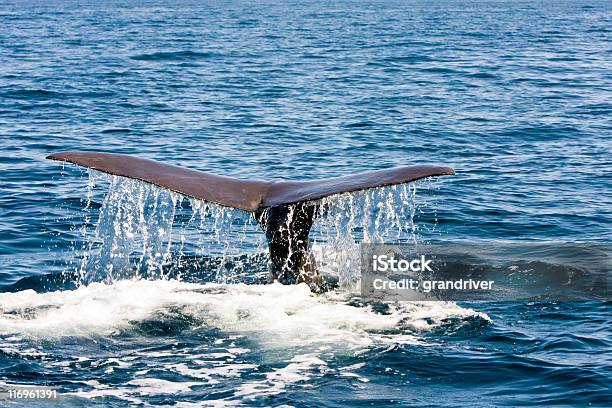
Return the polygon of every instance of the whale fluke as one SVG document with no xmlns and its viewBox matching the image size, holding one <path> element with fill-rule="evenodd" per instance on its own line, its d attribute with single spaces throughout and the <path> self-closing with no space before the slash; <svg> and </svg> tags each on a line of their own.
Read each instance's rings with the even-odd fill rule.
<svg viewBox="0 0 612 408">
<path fill-rule="evenodd" d="M 46 159 L 68 162 L 114 175 L 140 180 L 197 199 L 252 212 L 266 234 L 269 246 L 272 268 L 272 277 L 284 283 L 294 283 L 302 281 L 315 282 L 319 279 L 308 257 L 308 236 L 319 206 L 317 200 L 333 195 L 410 182 L 431 176 L 454 175 L 453 169 L 445 166 L 419 165 L 379 170 L 339 177 L 308 181 L 275 181 L 245 180 L 214 175 L 200 171 L 127 155 L 84 151 L 80 152 L 63 152 L 50 155 Z"/>
<path fill-rule="evenodd" d="M 263 181 L 244 180 L 214 175 L 199 171 L 146 159 L 120 154 L 89 152 L 82 152 L 62 152 L 47 156 L 48 159 L 68 162 L 114 175 L 136 179 L 150 183 L 187 196 L 221 205 L 252 211 L 258 209 L 270 184 Z"/>
</svg>

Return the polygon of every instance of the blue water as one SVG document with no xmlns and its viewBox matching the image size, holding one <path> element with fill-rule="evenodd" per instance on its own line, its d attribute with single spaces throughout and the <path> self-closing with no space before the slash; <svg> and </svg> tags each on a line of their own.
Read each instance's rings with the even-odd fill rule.
<svg viewBox="0 0 612 408">
<path fill-rule="evenodd" d="M 302 286 L 246 285 L 266 269 L 265 259 L 249 257 L 230 285 L 215 286 L 215 268 L 182 263 L 191 256 L 212 256 L 230 243 L 236 257 L 256 252 L 255 238 L 217 242 L 218 234 L 203 244 L 167 253 L 179 280 L 145 274 L 145 280 L 121 280 L 78 287 L 78 278 L 93 271 L 91 264 L 81 262 L 102 213 L 111 227 L 117 215 L 106 197 L 109 179 L 88 188 L 88 173 L 43 159 L 53 151 L 90 150 L 132 154 L 239 178 L 317 179 L 400 165 L 432 163 L 452 165 L 458 174 L 417 188 L 414 221 L 419 240 L 520 241 L 610 243 L 612 236 L 612 64 L 612 3 L 604 1 L 510 1 L 227 2 L 41 1 L 0 2 L 0 171 L 0 378 L 3 387 L 26 384 L 56 388 L 65 406 L 175 405 L 346 406 L 611 406 L 612 353 L 610 300 L 593 298 L 578 302 L 533 301 L 407 304 L 380 311 L 355 303 L 339 288 L 315 295 Z M 194 204 L 181 200 L 176 219 L 185 221 Z M 132 195 L 142 187 L 121 186 Z"/>
</svg>

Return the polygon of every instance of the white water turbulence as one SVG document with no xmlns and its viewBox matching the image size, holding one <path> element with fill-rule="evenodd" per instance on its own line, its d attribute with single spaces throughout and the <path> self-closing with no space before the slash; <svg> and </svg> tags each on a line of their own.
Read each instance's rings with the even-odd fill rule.
<svg viewBox="0 0 612 408">
<path fill-rule="evenodd" d="M 360 359 L 370 350 L 390 350 L 399 345 L 422 347 L 429 346 L 422 334 L 435 330 L 453 329 L 489 321 L 486 315 L 445 302 L 402 302 L 392 305 L 382 312 L 366 306 L 352 304 L 347 292 L 331 291 L 321 294 L 312 293 L 306 284 L 284 285 L 277 283 L 261 285 L 205 283 L 199 284 L 168 280 L 117 280 L 113 284 L 93 283 L 73 290 L 39 293 L 31 290 L 0 294 L 1 313 L 0 318 L 1 353 L 39 360 L 50 367 L 58 365 L 63 371 L 88 380 L 73 394 L 75 398 L 93 399 L 111 397 L 140 404 L 144 395 L 174 394 L 179 400 L 193 392 L 193 387 L 235 382 L 232 392 L 217 401 L 220 406 L 290 392 L 293 385 L 307 383 L 330 373 L 364 383 L 370 381 L 359 372 L 364 362 L 338 366 L 337 361 L 342 358 Z M 77 354 L 55 356 L 46 350 L 45 344 L 74 343 L 78 339 L 81 349 Z M 116 372 L 124 378 L 121 383 L 110 386 L 104 379 Z M 98 350 L 95 344 L 106 344 L 114 353 Z"/>
<path fill-rule="evenodd" d="M 485 316 L 447 302 L 404 302 L 390 306 L 381 314 L 369 307 L 351 303 L 348 294 L 335 291 L 319 294 L 312 293 L 306 284 L 284 285 L 277 283 L 261 285 L 207 283 L 201 284 L 181 282 L 174 280 L 139 280 L 120 280 L 112 284 L 93 283 L 74 290 L 37 293 L 32 290 L 0 294 L 3 310 L 0 319 L 0 334 L 50 339 L 70 337 L 110 336 L 132 331 L 144 323 L 179 318 L 189 322 L 193 327 L 214 328 L 233 335 L 247 335 L 267 350 L 296 347 L 313 351 L 341 351 L 353 352 L 365 349 L 370 346 L 398 342 L 419 343 L 416 333 L 433 329 L 447 323 L 453 318 Z"/>
</svg>

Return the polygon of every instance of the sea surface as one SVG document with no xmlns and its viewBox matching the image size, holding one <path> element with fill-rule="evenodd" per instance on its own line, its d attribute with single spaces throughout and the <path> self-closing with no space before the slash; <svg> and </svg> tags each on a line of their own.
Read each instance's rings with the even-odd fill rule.
<svg viewBox="0 0 612 408">
<path fill-rule="evenodd" d="M 180 1 L 1 1 L 0 11 L 0 388 L 32 386 L 57 390 L 58 400 L 17 401 L 0 394 L 0 406 L 295 406 L 612 406 L 612 314 L 606 288 L 572 301 L 534 298 L 477 302 L 407 302 L 384 305 L 361 302 L 354 292 L 359 277 L 354 260 L 361 242 L 467 242 L 501 248 L 510 243 L 543 243 L 548 250 L 536 261 L 514 255 L 517 264 L 496 270 L 502 290 L 527 288 L 534 277 L 575 276 L 575 269 L 555 259 L 574 255 L 567 245 L 608 246 L 612 238 L 612 3 L 608 1 Z M 45 160 L 47 154 L 68 150 L 91 150 L 130 154 L 239 178 L 310 180 L 402 165 L 433 163 L 453 166 L 457 175 L 384 190 L 329 198 L 329 210 L 315 226 L 313 249 L 331 283 L 319 294 L 304 285 L 265 284 L 268 257 L 262 235 L 248 213 L 211 206 L 146 185 Z M 585 261 L 580 277 L 594 273 Z M 493 261 L 484 259 L 483 268 L 494 267 Z"/>
</svg>

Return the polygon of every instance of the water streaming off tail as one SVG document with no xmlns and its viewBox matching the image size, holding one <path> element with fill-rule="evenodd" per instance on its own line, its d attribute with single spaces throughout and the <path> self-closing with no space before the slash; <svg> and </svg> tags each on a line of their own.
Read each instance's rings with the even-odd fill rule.
<svg viewBox="0 0 612 408">
<path fill-rule="evenodd" d="M 263 238 L 255 221 L 248 213 L 188 198 L 137 180 L 104 175 L 91 170 L 88 197 L 92 197 L 92 190 L 98 185 L 108 185 L 108 191 L 100 208 L 98 221 L 93 230 L 83 227 L 82 232 L 86 243 L 81 253 L 81 261 L 78 267 L 78 274 L 83 282 L 100 281 L 112 282 L 121 279 L 136 277 L 151 279 L 160 279 L 168 277 L 180 278 L 181 273 L 189 273 L 196 269 L 204 270 L 209 276 L 210 280 L 229 281 L 245 269 L 250 257 L 245 255 L 262 253 L 263 247 Z M 85 208 L 85 221 L 92 217 L 89 199 Z"/>
<path fill-rule="evenodd" d="M 160 277 L 164 274 L 162 267 L 170 258 L 172 228 L 176 207 L 179 197 L 136 181 L 112 176 L 109 191 L 102 205 L 94 239 L 90 240 L 81 264 L 81 277 L 87 281 L 101 279 L 110 281 L 133 276 L 143 276 Z"/>
<path fill-rule="evenodd" d="M 193 199 L 138 181 L 90 171 L 83 226 L 81 230 L 85 244 L 80 252 L 80 261 L 76 267 L 82 282 L 102 281 L 107 282 L 136 277 L 151 279 L 173 278 L 187 280 L 226 282 L 251 281 L 260 282 L 266 280 L 268 255 L 264 234 L 251 213 Z M 417 244 L 420 232 L 414 218 L 425 206 L 416 199 L 417 184 L 413 183 L 329 197 L 319 202 L 318 216 L 311 233 L 311 248 L 320 269 L 325 273 L 337 277 L 341 287 L 349 291 L 357 287 L 359 279 L 359 242 L 405 242 Z M 93 190 L 99 185 L 108 185 L 108 191 L 100 207 L 97 224 L 89 223 L 95 216 L 92 206 Z"/>
<path fill-rule="evenodd" d="M 311 234 L 313 241 L 312 247 L 320 269 L 326 273 L 337 276 L 341 287 L 348 290 L 353 290 L 358 286 L 360 265 L 360 243 L 407 242 L 417 243 L 417 228 L 415 222 L 416 200 L 416 183 L 368 190 L 329 197 L 323 200 L 319 210 L 320 214 Z"/>
</svg>

